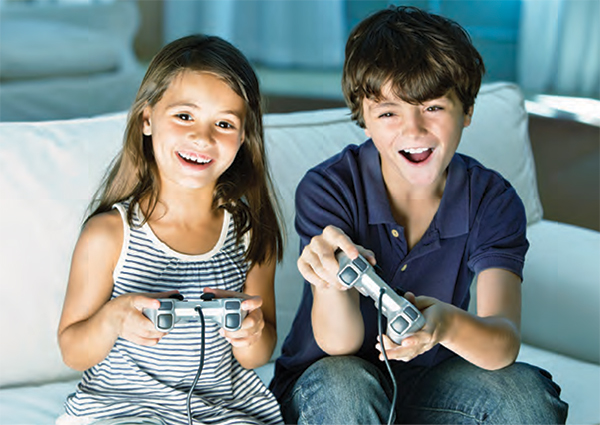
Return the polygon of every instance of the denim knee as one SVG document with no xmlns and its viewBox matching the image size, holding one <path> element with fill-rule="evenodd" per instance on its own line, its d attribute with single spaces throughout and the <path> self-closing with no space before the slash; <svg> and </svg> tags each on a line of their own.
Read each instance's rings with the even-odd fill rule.
<svg viewBox="0 0 600 425">
<path fill-rule="evenodd" d="M 418 389 L 410 398 L 404 410 L 398 413 L 403 419 L 412 423 L 501 424 L 565 424 L 568 406 L 559 398 L 560 389 L 552 380 L 548 372 L 524 363 L 517 363 L 500 370 L 490 371 L 479 368 L 460 358 L 454 358 L 434 367 L 418 385 Z"/>
<path fill-rule="evenodd" d="M 285 397 L 282 403 L 282 412 L 286 423 L 311 424 L 339 424 L 343 423 L 364 424 L 380 424 L 386 422 L 389 414 L 390 403 L 387 391 L 388 384 L 379 369 L 370 363 L 354 356 L 333 356 L 323 358 L 309 367 L 296 382 L 288 397 Z"/>
</svg>

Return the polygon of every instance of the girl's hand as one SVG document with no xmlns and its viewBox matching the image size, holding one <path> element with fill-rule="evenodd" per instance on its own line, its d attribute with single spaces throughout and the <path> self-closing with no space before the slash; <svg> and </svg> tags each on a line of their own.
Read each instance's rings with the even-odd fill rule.
<svg viewBox="0 0 600 425">
<path fill-rule="evenodd" d="M 314 236 L 309 244 L 305 246 L 297 262 L 298 269 L 305 279 L 317 288 L 322 289 L 326 289 L 331 287 L 340 290 L 347 290 L 347 287 L 338 282 L 337 278 L 337 274 L 339 270 L 339 265 L 334 253 L 339 249 L 343 250 L 351 259 L 355 259 L 360 252 L 372 265 L 376 264 L 373 252 L 354 244 L 350 238 L 340 229 L 329 224 L 323 231 L 321 235 Z"/>
<path fill-rule="evenodd" d="M 426 319 L 426 323 L 422 329 L 410 336 L 402 340 L 401 344 L 395 344 L 387 335 L 383 334 L 383 343 L 388 359 L 392 359 L 407 362 L 428 351 L 441 341 L 448 327 L 446 311 L 446 304 L 434 298 L 422 296 L 416 298 L 413 293 L 407 292 L 404 297 L 419 309 Z M 381 342 L 378 336 L 378 342 L 375 348 L 380 351 L 380 360 L 384 360 L 381 346 Z"/>
<path fill-rule="evenodd" d="M 125 294 L 115 298 L 111 302 L 118 318 L 118 336 L 139 345 L 148 346 L 156 345 L 166 333 L 157 331 L 152 321 L 143 314 L 143 308 L 150 308 L 157 309 L 160 307 L 159 298 L 167 298 L 179 292 L 177 291 L 167 291 L 169 292 L 151 293 L 143 293 Z"/>
<path fill-rule="evenodd" d="M 216 298 L 243 298 L 241 306 L 243 310 L 247 311 L 247 314 L 243 321 L 240 329 L 236 331 L 228 331 L 222 328 L 218 331 L 234 347 L 248 347 L 257 341 L 260 337 L 265 326 L 265 323 L 261 307 L 263 302 L 262 298 L 258 296 L 252 296 L 239 292 L 222 290 L 213 288 L 206 288 L 204 292 L 214 293 Z"/>
</svg>

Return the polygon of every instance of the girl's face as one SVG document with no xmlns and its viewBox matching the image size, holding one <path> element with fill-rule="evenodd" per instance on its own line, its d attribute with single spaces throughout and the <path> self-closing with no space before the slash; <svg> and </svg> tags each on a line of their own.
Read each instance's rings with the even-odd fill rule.
<svg viewBox="0 0 600 425">
<path fill-rule="evenodd" d="M 383 177 L 388 185 L 394 182 L 405 182 L 408 188 L 432 190 L 438 192 L 444 189 L 446 170 L 458 146 L 464 128 L 470 124 L 472 109 L 469 114 L 465 114 L 461 103 L 453 91 L 442 97 L 415 105 L 407 103 L 394 95 L 388 82 L 382 89 L 383 98 L 378 102 L 368 99 L 363 100 L 363 109 L 367 136 L 372 138 L 380 154 Z"/>
<path fill-rule="evenodd" d="M 174 78 L 159 102 L 152 107 L 146 107 L 143 113 L 143 133 L 152 137 L 153 149 L 163 187 L 169 183 L 191 189 L 204 188 L 212 192 L 218 179 L 233 162 L 240 147 L 244 140 L 245 102 L 222 79 L 211 73 L 185 70 Z"/>
</svg>

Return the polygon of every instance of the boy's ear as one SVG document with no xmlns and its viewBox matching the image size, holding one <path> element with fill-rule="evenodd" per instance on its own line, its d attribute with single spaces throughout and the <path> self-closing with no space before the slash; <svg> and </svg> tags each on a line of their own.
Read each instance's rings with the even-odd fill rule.
<svg viewBox="0 0 600 425">
<path fill-rule="evenodd" d="M 146 106 L 143 111 L 142 114 L 142 133 L 146 136 L 151 136 L 152 132 L 151 131 L 151 119 L 150 121 L 151 110 L 150 106 Z"/>
<path fill-rule="evenodd" d="M 464 120 L 464 128 L 468 127 L 471 124 L 473 112 L 474 110 L 474 106 L 471 106 L 465 115 Z"/>
<path fill-rule="evenodd" d="M 365 127 L 364 130 L 365 134 L 367 138 L 371 138 L 371 135 L 369 130 Z"/>
</svg>

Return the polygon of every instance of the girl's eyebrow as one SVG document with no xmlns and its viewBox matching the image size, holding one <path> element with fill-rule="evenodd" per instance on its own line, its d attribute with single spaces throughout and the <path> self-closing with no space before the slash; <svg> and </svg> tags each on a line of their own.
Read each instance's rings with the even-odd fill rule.
<svg viewBox="0 0 600 425">
<path fill-rule="evenodd" d="M 190 108 L 199 109 L 199 108 L 196 104 L 189 102 L 176 102 L 169 104 L 165 107 L 168 109 L 174 108 L 177 107 L 186 107 Z"/>
<path fill-rule="evenodd" d="M 192 102 L 175 102 L 166 106 L 167 110 L 168 109 L 179 107 L 185 107 L 193 109 L 203 109 L 196 104 Z M 222 114 L 232 115 L 240 119 L 244 118 L 244 110 L 236 110 L 229 109 L 223 110 L 218 112 Z"/>
</svg>

